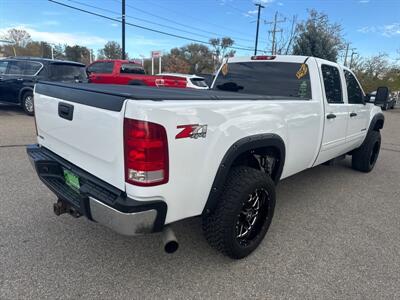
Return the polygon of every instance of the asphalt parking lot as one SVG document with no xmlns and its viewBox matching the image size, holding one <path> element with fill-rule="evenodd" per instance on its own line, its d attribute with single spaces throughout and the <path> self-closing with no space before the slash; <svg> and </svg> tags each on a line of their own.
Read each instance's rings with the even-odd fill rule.
<svg viewBox="0 0 400 300">
<path fill-rule="evenodd" d="M 180 243 L 180 250 L 171 256 L 163 252 L 159 234 L 130 238 L 117 235 L 111 231 L 83 218 L 75 219 L 67 215 L 56 217 L 51 210 L 55 197 L 38 179 L 28 161 L 24 145 L 34 142 L 34 121 L 17 108 L 5 106 L 0 108 L 0 299 L 87 298 L 105 299 L 180 298 L 257 298 L 262 299 L 279 298 L 394 299 L 400 296 L 400 108 L 385 112 L 386 120 L 380 157 L 374 170 L 367 175 L 351 170 L 349 159 L 334 166 L 319 166 L 282 181 L 278 187 L 278 201 L 274 219 L 267 237 L 255 253 L 243 260 L 233 261 L 222 256 L 208 246 L 202 235 L 199 219 L 187 220 L 173 225 Z"/>
</svg>

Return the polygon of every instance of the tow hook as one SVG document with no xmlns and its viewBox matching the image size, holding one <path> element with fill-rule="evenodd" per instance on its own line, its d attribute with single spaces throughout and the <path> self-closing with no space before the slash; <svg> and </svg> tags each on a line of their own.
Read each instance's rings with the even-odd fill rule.
<svg viewBox="0 0 400 300">
<path fill-rule="evenodd" d="M 162 232 L 162 239 L 164 247 L 165 252 L 170 254 L 176 252 L 179 246 L 179 245 L 176 237 L 174 231 L 170 228 L 172 227 L 166 226 Z"/>
<path fill-rule="evenodd" d="M 79 218 L 81 215 L 75 208 L 68 205 L 64 202 L 60 200 L 58 200 L 56 204 L 55 202 L 53 205 L 53 210 L 55 214 L 55 215 L 59 216 L 65 213 L 67 213 L 74 217 L 75 218 Z"/>
<path fill-rule="evenodd" d="M 53 210 L 55 214 L 55 215 L 60 216 L 60 215 L 65 213 L 67 212 L 67 208 L 68 208 L 65 204 L 65 203 L 59 200 L 58 199 L 57 203 L 54 203 L 53 206 Z"/>
</svg>

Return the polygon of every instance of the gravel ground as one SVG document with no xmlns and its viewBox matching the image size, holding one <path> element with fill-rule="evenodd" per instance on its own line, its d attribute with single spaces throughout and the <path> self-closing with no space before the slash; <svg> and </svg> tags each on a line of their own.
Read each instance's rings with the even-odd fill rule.
<svg viewBox="0 0 400 300">
<path fill-rule="evenodd" d="M 77 219 L 64 215 L 56 218 L 51 207 L 56 198 L 38 179 L 28 161 L 23 145 L 34 142 L 33 118 L 12 107 L 0 107 L 0 299 L 84 299 L 203 298 L 225 299 L 230 298 L 284 298 L 389 299 L 400 298 L 400 137 L 400 109 L 385 112 L 386 118 L 381 155 L 373 172 L 364 174 L 351 170 L 349 160 L 345 160 L 334 166 L 319 166 L 282 181 L 277 189 L 278 199 L 275 216 L 266 238 L 257 251 L 245 260 L 233 261 L 210 249 L 202 235 L 199 218 L 179 222 L 173 225 L 180 243 L 180 249 L 173 256 L 163 253 L 159 234 L 130 238 L 117 235 L 111 231 L 83 218 Z"/>
</svg>

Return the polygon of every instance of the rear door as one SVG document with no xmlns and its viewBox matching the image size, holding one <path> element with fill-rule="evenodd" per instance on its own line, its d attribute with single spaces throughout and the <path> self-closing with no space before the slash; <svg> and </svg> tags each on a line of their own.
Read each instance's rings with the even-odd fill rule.
<svg viewBox="0 0 400 300">
<path fill-rule="evenodd" d="M 3 60 L 1 61 L 0 62 L 0 101 L 8 101 L 8 98 L 7 93 L 8 93 L 6 81 L 6 73 L 9 62 L 10 61 Z"/>
<path fill-rule="evenodd" d="M 323 139 L 319 156 L 316 163 L 321 163 L 331 159 L 342 154 L 346 151 L 346 132 L 349 115 L 347 106 L 344 100 L 344 88 L 342 84 L 343 80 L 343 75 L 336 64 L 325 61 L 319 61 L 319 67 L 324 96 L 324 106 L 325 110 Z"/>
<path fill-rule="evenodd" d="M 346 84 L 346 96 L 348 100 L 348 106 L 349 120 L 347 129 L 346 140 L 347 145 L 351 148 L 358 147 L 363 141 L 367 131 L 367 127 L 369 122 L 369 109 L 367 105 L 365 105 L 364 100 L 365 95 L 359 83 L 354 75 L 350 70 L 345 69 L 343 70 Z"/>
<path fill-rule="evenodd" d="M 14 60 L 9 62 L 6 73 L 3 77 L 2 83 L 4 88 L 4 96 L 6 101 L 10 102 L 19 103 L 19 93 L 23 86 L 24 77 L 23 79 L 23 73 L 25 62 L 21 61 Z"/>
</svg>

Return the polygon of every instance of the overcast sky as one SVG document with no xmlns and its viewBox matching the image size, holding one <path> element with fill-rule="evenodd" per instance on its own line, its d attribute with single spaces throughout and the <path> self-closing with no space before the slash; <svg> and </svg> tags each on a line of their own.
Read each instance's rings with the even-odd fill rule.
<svg viewBox="0 0 400 300">
<path fill-rule="evenodd" d="M 384 52 L 388 53 L 393 59 L 397 57 L 396 49 L 400 49 L 400 0 L 260 0 L 266 7 L 262 10 L 261 19 L 259 49 L 271 49 L 271 40 L 268 32 L 272 26 L 264 23 L 271 21 L 276 11 L 279 11 L 279 19 L 287 19 L 286 23 L 280 23 L 279 27 L 285 29 L 291 28 L 289 20 L 295 14 L 299 20 L 307 18 L 307 10 L 312 8 L 328 14 L 331 20 L 341 24 L 344 30 L 345 37 L 360 54 L 368 56 Z M 134 24 L 206 42 L 210 37 L 221 36 L 231 36 L 238 47 L 254 49 L 256 7 L 253 0 L 127 0 L 127 21 Z M 53 43 L 84 45 L 97 51 L 106 41 L 113 40 L 120 42 L 121 28 L 118 22 L 107 20 L 52 3 L 46 0 L 0 0 L 0 33 L 12 27 L 22 28 L 28 31 L 34 40 L 41 40 Z M 180 46 L 191 42 L 186 40 L 151 32 L 135 27 L 127 26 L 127 51 L 131 57 L 148 56 L 151 50 L 162 50 L 167 51 L 173 47 Z M 121 0 L 55 0 L 67 4 L 85 9 L 114 18 L 120 18 Z M 251 55 L 251 51 L 237 50 L 238 55 Z"/>
</svg>

